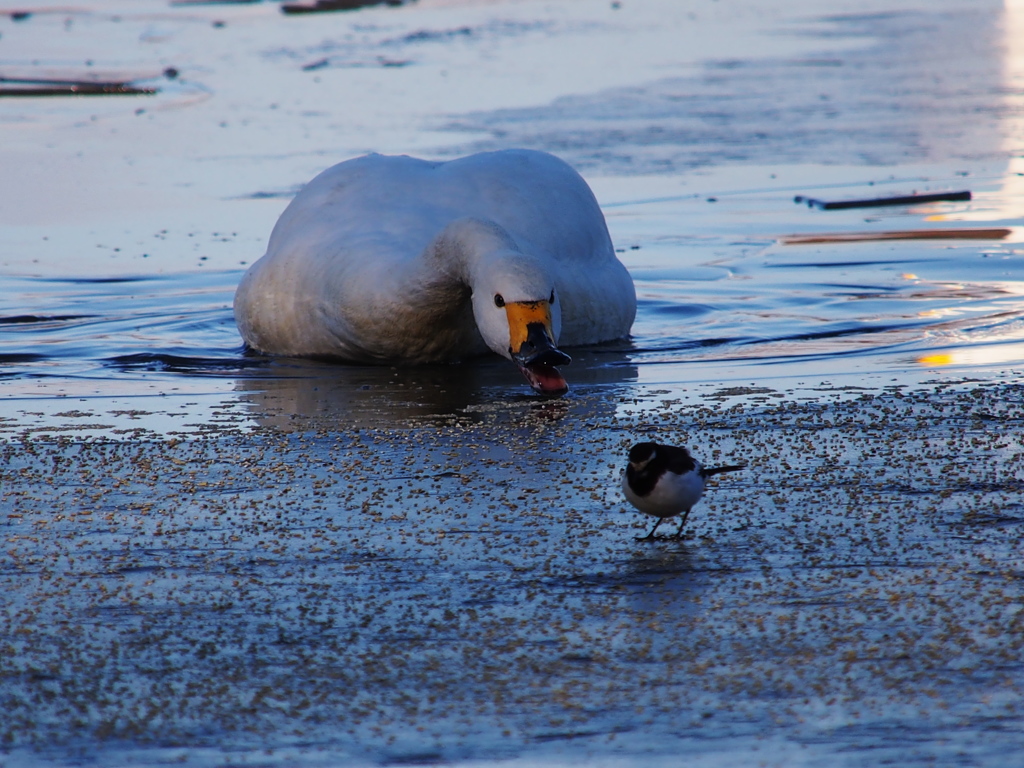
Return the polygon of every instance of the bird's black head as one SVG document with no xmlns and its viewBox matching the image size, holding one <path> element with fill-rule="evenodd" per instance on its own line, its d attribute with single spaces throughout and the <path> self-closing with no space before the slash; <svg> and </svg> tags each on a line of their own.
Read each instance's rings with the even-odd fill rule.
<svg viewBox="0 0 1024 768">
<path fill-rule="evenodd" d="M 630 449 L 628 459 L 630 464 L 637 465 L 642 464 L 650 460 L 656 452 L 657 444 L 653 442 L 645 442 L 636 444 Z"/>
</svg>

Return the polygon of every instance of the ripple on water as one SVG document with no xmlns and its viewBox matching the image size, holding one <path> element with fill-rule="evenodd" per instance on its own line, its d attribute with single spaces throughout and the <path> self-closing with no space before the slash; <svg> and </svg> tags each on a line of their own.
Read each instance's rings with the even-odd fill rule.
<svg viewBox="0 0 1024 768">
<path fill-rule="evenodd" d="M 1017 348 L 1024 319 L 1024 283 L 1008 279 L 1008 264 L 983 258 L 975 249 L 942 247 L 914 242 L 886 246 L 903 254 L 901 258 L 853 258 L 837 251 L 864 249 L 863 245 L 832 245 L 825 260 L 820 248 L 773 246 L 723 252 L 716 244 L 714 268 L 672 267 L 668 262 L 706 259 L 709 245 L 630 250 L 624 257 L 637 278 L 638 314 L 631 342 L 617 345 L 642 372 L 646 364 L 687 364 L 698 360 L 709 376 L 716 364 L 731 365 L 739 361 L 783 364 L 799 375 L 793 366 L 814 365 L 855 355 L 886 371 L 955 347 L 961 356 L 974 348 L 1003 346 L 1003 357 Z M 232 319 L 232 298 L 241 270 L 101 279 L 12 278 L 4 282 L 2 376 L 9 386 L 20 379 L 65 377 L 120 378 L 127 388 L 140 373 L 174 376 L 247 376 L 267 366 L 267 360 L 245 354 Z M 613 364 L 599 355 L 587 358 L 587 365 Z M 917 273 L 903 271 L 913 263 Z"/>
</svg>

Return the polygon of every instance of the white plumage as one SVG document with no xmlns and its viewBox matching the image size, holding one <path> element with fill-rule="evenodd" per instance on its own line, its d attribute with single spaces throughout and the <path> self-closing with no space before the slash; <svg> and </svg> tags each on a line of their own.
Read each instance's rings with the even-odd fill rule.
<svg viewBox="0 0 1024 768">
<path fill-rule="evenodd" d="M 284 212 L 272 232 L 266 254 L 246 272 L 235 296 L 235 318 L 243 338 L 252 349 L 268 354 L 330 358 L 361 363 L 411 364 L 460 360 L 491 351 L 517 361 L 535 389 L 556 395 L 566 384 L 553 365 L 569 361 L 554 345 L 585 345 L 627 336 L 635 316 L 636 302 L 632 279 L 615 255 L 603 216 L 590 188 L 570 166 L 552 155 L 527 149 L 476 154 L 448 162 L 431 162 L 404 156 L 367 155 L 327 169 L 304 187 Z"/>
</svg>

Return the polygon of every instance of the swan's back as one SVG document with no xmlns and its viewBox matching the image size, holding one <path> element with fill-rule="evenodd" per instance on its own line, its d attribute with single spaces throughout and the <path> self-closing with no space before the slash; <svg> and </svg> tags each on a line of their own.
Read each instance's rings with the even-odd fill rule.
<svg viewBox="0 0 1024 768">
<path fill-rule="evenodd" d="M 477 154 L 447 162 L 428 161 L 406 156 L 368 155 L 335 165 L 316 177 L 301 190 L 275 226 L 268 247 L 268 254 L 287 247 L 300 231 L 316 232 L 334 242 L 340 236 L 389 240 L 403 247 L 391 254 L 394 259 L 416 258 L 446 224 L 458 218 L 475 217 L 494 221 L 511 234 L 523 249 L 541 253 L 558 261 L 616 260 L 600 208 L 588 186 L 570 166 L 550 154 L 525 149 Z"/>
</svg>

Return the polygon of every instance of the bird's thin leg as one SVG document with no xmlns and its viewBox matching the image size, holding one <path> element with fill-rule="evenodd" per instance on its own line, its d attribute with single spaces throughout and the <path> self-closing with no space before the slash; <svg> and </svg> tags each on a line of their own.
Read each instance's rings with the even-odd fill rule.
<svg viewBox="0 0 1024 768">
<path fill-rule="evenodd" d="M 656 531 L 658 527 L 665 518 L 658 518 L 658 519 L 651 531 L 648 535 L 644 537 L 640 537 L 639 541 L 640 540 L 644 540 L 653 539 Z"/>
<path fill-rule="evenodd" d="M 682 515 L 680 523 L 674 538 L 678 539 L 682 538 L 682 533 L 688 517 L 690 511 L 688 508 Z"/>
</svg>

